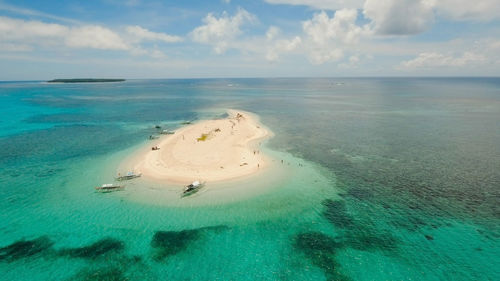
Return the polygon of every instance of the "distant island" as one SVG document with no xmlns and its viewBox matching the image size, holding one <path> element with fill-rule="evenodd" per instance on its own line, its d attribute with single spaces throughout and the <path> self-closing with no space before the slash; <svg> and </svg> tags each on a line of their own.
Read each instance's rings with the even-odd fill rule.
<svg viewBox="0 0 500 281">
<path fill-rule="evenodd" d="M 126 80 L 124 79 L 101 79 L 83 78 L 79 78 L 75 79 L 56 79 L 48 81 L 46 82 L 51 83 L 92 83 L 111 82 L 122 82 Z"/>
</svg>

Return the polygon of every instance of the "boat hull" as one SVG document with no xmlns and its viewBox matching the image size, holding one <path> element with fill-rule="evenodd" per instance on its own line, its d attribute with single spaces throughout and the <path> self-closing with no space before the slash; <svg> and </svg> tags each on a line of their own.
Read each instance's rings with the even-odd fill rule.
<svg viewBox="0 0 500 281">
<path fill-rule="evenodd" d="M 204 183 L 202 183 L 200 184 L 195 186 L 191 184 L 185 187 L 187 188 L 183 191 L 182 197 L 188 196 L 193 194 L 199 191 L 204 185 Z"/>
<path fill-rule="evenodd" d="M 123 190 L 124 188 L 124 186 L 112 186 L 108 187 L 95 187 L 96 192 L 105 193 L 117 191 Z"/>
<path fill-rule="evenodd" d="M 115 178 L 115 180 L 120 181 L 131 180 L 142 176 L 142 174 L 137 174 L 139 175 L 130 175 L 122 176 Z"/>
</svg>

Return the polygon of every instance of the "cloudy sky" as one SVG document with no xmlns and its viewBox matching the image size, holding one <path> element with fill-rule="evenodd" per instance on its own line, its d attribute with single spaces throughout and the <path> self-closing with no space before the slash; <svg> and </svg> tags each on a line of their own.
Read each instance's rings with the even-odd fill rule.
<svg viewBox="0 0 500 281">
<path fill-rule="evenodd" d="M 215 77 L 404 76 L 500 76 L 500 0 L 257 0 L 243 1 L 233 0 L 195 1 L 100 0 L 72 1 L 0 0 L 0 80 L 20 80 L 80 77 L 168 78 Z"/>
</svg>

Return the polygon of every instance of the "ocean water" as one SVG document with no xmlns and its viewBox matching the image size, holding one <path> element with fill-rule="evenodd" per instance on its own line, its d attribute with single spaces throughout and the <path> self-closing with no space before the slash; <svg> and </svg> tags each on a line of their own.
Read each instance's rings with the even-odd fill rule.
<svg viewBox="0 0 500 281">
<path fill-rule="evenodd" d="M 242 79 L 132 80 L 121 83 L 85 84 L 47 84 L 39 82 L 0 82 L 0 280 L 500 280 L 500 79 L 496 78 L 319 78 L 315 79 Z M 255 112 L 276 135 L 266 145 L 266 150 L 277 159 L 283 159 L 284 176 L 247 182 L 245 187 L 270 187 L 264 192 L 227 202 L 217 202 L 215 193 L 207 192 L 181 204 L 169 204 L 160 190 L 148 189 L 139 181 L 130 183 L 124 191 L 105 194 L 94 193 L 94 187 L 112 179 L 120 162 L 145 143 L 157 123 L 174 130 L 183 121 L 222 117 L 227 107 Z"/>
</svg>

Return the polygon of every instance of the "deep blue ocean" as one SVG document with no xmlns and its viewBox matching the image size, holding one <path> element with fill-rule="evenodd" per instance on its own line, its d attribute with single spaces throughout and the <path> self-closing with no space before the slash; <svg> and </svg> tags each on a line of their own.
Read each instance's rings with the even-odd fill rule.
<svg viewBox="0 0 500 281">
<path fill-rule="evenodd" d="M 49 84 L 42 82 L 0 82 L 0 280 L 500 280 L 500 78 L 288 78 L 284 79 L 229 79 L 131 80 L 120 83 Z M 136 199 L 140 184 L 120 192 L 103 194 L 94 192 L 94 187 L 112 179 L 120 162 L 137 148 L 146 144 L 157 123 L 175 130 L 183 122 L 221 117 L 229 107 L 256 113 L 275 135 L 265 146 L 288 163 L 290 174 L 284 182 L 268 181 L 274 191 L 231 203 L 173 206 L 158 204 L 163 198 L 157 196 L 155 204 Z"/>
</svg>

